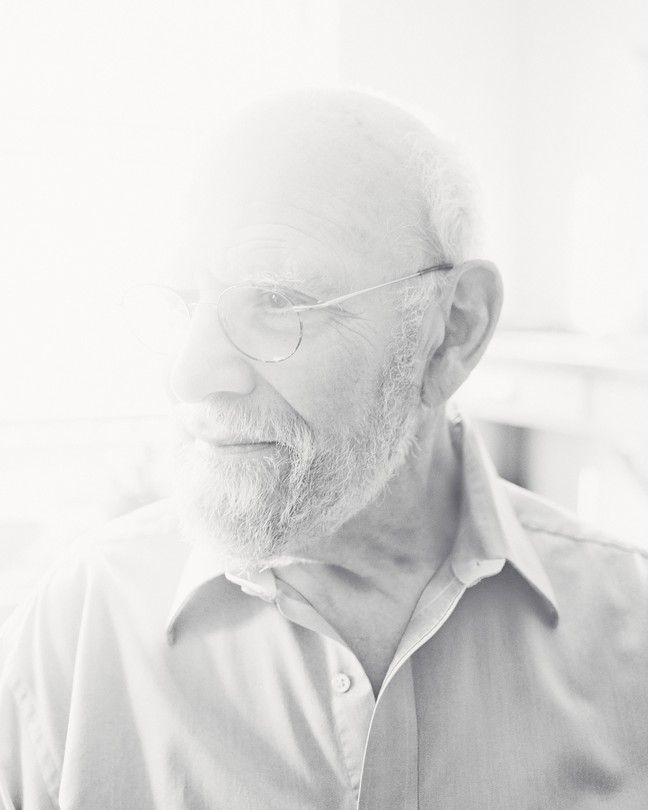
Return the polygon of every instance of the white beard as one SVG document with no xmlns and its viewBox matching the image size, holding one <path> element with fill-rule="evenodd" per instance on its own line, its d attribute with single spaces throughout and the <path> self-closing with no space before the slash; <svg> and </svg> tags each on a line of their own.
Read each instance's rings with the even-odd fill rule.
<svg viewBox="0 0 648 810">
<path fill-rule="evenodd" d="M 261 441 L 272 439 L 278 443 L 274 452 L 265 457 L 240 456 L 224 460 L 220 455 L 197 451 L 192 435 L 186 431 L 178 452 L 176 491 L 184 537 L 192 543 L 208 543 L 231 565 L 244 569 L 262 569 L 285 557 L 297 557 L 316 541 L 328 537 L 376 498 L 403 463 L 415 442 L 419 425 L 418 390 L 413 386 L 416 338 L 410 334 L 399 334 L 390 342 L 376 388 L 375 398 L 358 429 L 318 437 L 295 412 L 254 416 L 244 400 L 226 403 L 216 397 L 197 406 L 183 406 L 194 424 L 217 426 L 230 435 Z"/>
</svg>

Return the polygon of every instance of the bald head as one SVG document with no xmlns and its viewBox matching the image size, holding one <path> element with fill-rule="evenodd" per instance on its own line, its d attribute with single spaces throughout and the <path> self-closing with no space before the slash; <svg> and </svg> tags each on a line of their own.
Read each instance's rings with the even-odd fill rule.
<svg viewBox="0 0 648 810">
<path fill-rule="evenodd" d="M 459 262 L 466 258 L 472 236 L 471 206 L 467 186 L 446 145 L 439 141 L 420 119 L 392 103 L 364 93 L 335 89 L 313 89 L 280 94 L 248 106 L 233 118 L 219 140 L 215 170 L 208 182 L 219 211 L 210 210 L 220 220 L 243 208 L 248 216 L 264 201 L 281 200 L 283 205 L 307 208 L 317 216 L 337 218 L 341 226 L 334 235 L 340 248 L 362 252 L 388 279 L 396 262 L 400 269 L 416 269 L 427 262 L 448 261 Z"/>
</svg>

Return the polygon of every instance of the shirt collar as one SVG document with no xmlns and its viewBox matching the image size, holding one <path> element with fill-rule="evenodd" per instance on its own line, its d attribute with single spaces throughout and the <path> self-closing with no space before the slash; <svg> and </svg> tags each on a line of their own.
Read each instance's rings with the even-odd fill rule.
<svg viewBox="0 0 648 810">
<path fill-rule="evenodd" d="M 459 529 L 451 558 L 453 573 L 465 586 L 471 587 L 484 578 L 499 573 L 508 561 L 539 596 L 552 624 L 557 625 L 558 613 L 555 594 L 538 555 L 517 516 L 479 436 L 453 406 L 449 406 L 449 413 L 453 446 L 461 461 L 463 476 L 463 499 Z M 274 601 L 277 591 L 276 579 L 271 569 L 258 572 L 230 572 L 222 556 L 209 546 L 197 545 L 191 551 L 178 585 L 166 625 L 168 642 L 174 643 L 176 622 L 186 605 L 204 584 L 223 575 L 247 593 L 270 602 Z"/>
<path fill-rule="evenodd" d="M 192 597 L 201 586 L 215 578 L 221 576 L 225 571 L 225 565 L 223 559 L 210 547 L 204 544 L 194 545 L 191 550 L 178 584 L 166 624 L 167 640 L 171 645 L 175 640 L 175 628 L 176 622 L 185 607 Z"/>
<path fill-rule="evenodd" d="M 225 559 L 212 548 L 203 543 L 192 548 L 181 576 L 166 623 L 167 640 L 172 644 L 175 640 L 176 622 L 185 607 L 199 589 L 208 582 L 223 575 L 229 580 L 240 586 L 243 592 L 270 602 L 274 601 L 277 591 L 276 579 L 272 570 L 235 572 L 228 569 Z"/>
<path fill-rule="evenodd" d="M 553 626 L 558 622 L 557 600 L 548 576 L 528 535 L 515 512 L 504 483 L 499 477 L 481 439 L 467 420 L 453 408 L 450 415 L 453 444 L 456 452 L 461 454 L 463 477 L 463 501 L 458 535 L 452 553 L 452 567 L 456 577 L 470 588 L 485 577 L 499 573 L 506 562 L 513 566 L 539 596 Z"/>
</svg>

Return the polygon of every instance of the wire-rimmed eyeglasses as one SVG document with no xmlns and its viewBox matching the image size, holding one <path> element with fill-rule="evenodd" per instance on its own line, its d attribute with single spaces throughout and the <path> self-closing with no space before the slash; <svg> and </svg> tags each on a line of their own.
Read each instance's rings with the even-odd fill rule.
<svg viewBox="0 0 648 810">
<path fill-rule="evenodd" d="M 295 303 L 298 294 L 270 285 L 245 284 L 230 286 L 222 291 L 215 302 L 191 301 L 188 296 L 172 288 L 154 284 L 143 284 L 132 287 L 125 294 L 122 303 L 128 325 L 139 341 L 156 353 L 174 355 L 180 350 L 185 340 L 194 310 L 199 306 L 215 307 L 222 328 L 230 343 L 245 356 L 263 362 L 282 362 L 295 354 L 302 341 L 304 330 L 302 314 L 337 305 L 357 296 L 437 271 L 452 270 L 453 264 L 443 263 L 422 269 L 414 273 L 324 301 L 308 304 Z"/>
</svg>

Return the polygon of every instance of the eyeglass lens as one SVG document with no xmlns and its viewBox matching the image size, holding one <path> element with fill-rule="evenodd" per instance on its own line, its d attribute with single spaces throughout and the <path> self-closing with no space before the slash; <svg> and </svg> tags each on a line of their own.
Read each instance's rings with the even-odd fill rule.
<svg viewBox="0 0 648 810">
<path fill-rule="evenodd" d="M 222 292 L 218 304 L 218 314 L 223 329 L 233 344 L 242 352 L 251 358 L 270 362 L 277 362 L 288 358 L 296 351 L 301 341 L 302 333 L 302 324 L 298 313 L 294 310 L 292 302 L 286 296 L 279 292 L 256 287 L 232 287 Z"/>
<path fill-rule="evenodd" d="M 155 285 L 139 285 L 128 290 L 123 299 L 123 310 L 129 327 L 139 341 L 156 353 L 172 355 L 180 351 L 190 324 L 191 317 L 188 305 L 178 293 L 167 287 Z"/>
<path fill-rule="evenodd" d="M 254 359 L 270 362 L 277 362 L 288 358 L 297 350 L 302 338 L 302 323 L 290 300 L 283 293 L 256 287 L 232 287 L 224 291 L 219 298 L 217 309 L 221 325 L 231 343 L 244 354 Z M 182 297 L 172 289 L 154 285 L 141 285 L 128 291 L 122 303 L 128 325 L 138 339 L 146 346 L 157 353 L 173 355 L 180 351 L 190 326 L 191 314 L 189 307 Z"/>
</svg>

